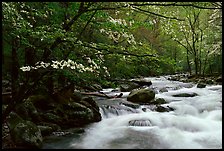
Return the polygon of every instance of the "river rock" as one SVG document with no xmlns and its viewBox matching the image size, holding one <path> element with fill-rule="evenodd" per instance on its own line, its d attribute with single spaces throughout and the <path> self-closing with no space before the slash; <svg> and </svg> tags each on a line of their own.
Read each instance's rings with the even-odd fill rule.
<svg viewBox="0 0 224 151">
<path fill-rule="evenodd" d="M 166 107 L 158 105 L 157 107 L 156 105 L 155 111 L 160 112 L 167 112 L 175 110 L 174 109 L 168 106 Z"/>
<path fill-rule="evenodd" d="M 167 88 L 162 88 L 158 91 L 163 93 L 164 92 L 168 92 Z"/>
<path fill-rule="evenodd" d="M 30 121 L 24 120 L 14 112 L 11 112 L 7 120 L 9 126 L 10 132 L 12 139 L 16 145 L 17 146 L 20 148 L 41 148 L 42 142 L 43 141 L 40 129 L 32 122 Z"/>
<path fill-rule="evenodd" d="M 141 89 L 133 91 L 128 95 L 127 100 L 128 101 L 135 103 L 150 103 L 150 101 L 152 101 L 155 97 L 155 92 L 151 89 L 147 88 L 149 89 Z"/>
<path fill-rule="evenodd" d="M 128 122 L 129 126 L 152 126 L 151 121 L 149 120 L 132 120 Z"/>
<path fill-rule="evenodd" d="M 219 76 L 216 80 L 216 82 L 221 83 L 222 81 L 222 76 Z"/>
<path fill-rule="evenodd" d="M 206 86 L 206 84 L 200 83 L 198 83 L 197 86 L 197 88 L 205 88 Z"/>
<path fill-rule="evenodd" d="M 142 79 L 137 80 L 139 79 L 134 79 L 136 80 L 131 80 L 131 82 L 133 82 L 141 86 L 148 86 L 152 85 L 152 82 L 150 80 Z"/>
<path fill-rule="evenodd" d="M 198 94 L 196 93 L 179 93 L 181 94 L 176 94 L 171 96 L 178 97 L 191 97 L 198 96 Z"/>
<path fill-rule="evenodd" d="M 121 84 L 120 87 L 120 91 L 123 92 L 128 92 L 132 90 L 140 87 L 138 84 L 134 83 L 131 83 L 127 84 Z"/>
<path fill-rule="evenodd" d="M 214 84 L 214 81 L 211 79 L 206 79 L 206 84 Z"/>
<path fill-rule="evenodd" d="M 133 108 L 134 109 L 136 109 L 140 107 L 140 105 L 138 104 L 130 103 L 126 103 L 122 102 L 118 104 L 122 105 Z"/>
<path fill-rule="evenodd" d="M 30 102 L 32 101 L 34 105 L 33 111 L 37 112 L 40 117 L 40 120 L 37 120 L 38 124 L 44 122 L 58 125 L 61 128 L 67 128 L 84 126 L 89 123 L 96 122 L 101 120 L 101 115 L 99 111 L 99 108 L 95 101 L 90 97 L 84 97 L 78 92 L 73 92 L 75 93 L 71 93 L 57 94 L 57 96 L 61 96 L 55 100 L 54 99 L 55 95 L 52 99 L 50 96 L 42 96 L 38 95 L 30 97 L 26 102 Z M 31 117 L 30 110 L 20 108 L 20 112 L 22 112 L 26 114 L 26 116 Z M 23 108 L 25 107 L 24 105 Z"/>
<path fill-rule="evenodd" d="M 128 113 L 126 112 L 133 113 L 137 113 L 137 112 L 136 110 L 125 106 L 117 105 L 102 105 L 101 108 L 102 109 L 105 116 L 108 116 L 109 114 L 113 114 L 118 116 L 123 114 L 124 112 Z"/>
<path fill-rule="evenodd" d="M 158 99 L 154 99 L 156 100 L 151 103 L 154 104 L 156 105 L 157 104 L 163 104 L 167 103 L 164 98 L 156 98 Z"/>
</svg>

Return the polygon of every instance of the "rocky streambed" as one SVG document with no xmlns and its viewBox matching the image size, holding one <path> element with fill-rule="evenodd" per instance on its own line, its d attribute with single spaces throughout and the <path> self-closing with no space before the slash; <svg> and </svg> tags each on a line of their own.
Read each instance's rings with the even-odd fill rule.
<svg viewBox="0 0 224 151">
<path fill-rule="evenodd" d="M 80 149 L 179 149 L 177 148 L 186 149 L 213 149 L 222 148 L 222 85 L 218 84 L 206 84 L 201 87 L 194 83 L 187 83 L 171 80 L 169 75 L 164 77 L 153 77 L 143 78 L 146 82 L 150 80 L 151 84 L 144 84 L 137 88 L 125 90 L 120 88 L 114 89 L 103 89 L 100 93 L 110 97 L 91 96 L 99 107 L 99 111 L 102 119 L 89 124 L 83 127 L 83 133 L 73 133 L 69 135 L 49 137 L 44 140 L 42 148 L 47 149 L 57 148 Z M 128 88 L 127 84 L 124 88 Z"/>
</svg>

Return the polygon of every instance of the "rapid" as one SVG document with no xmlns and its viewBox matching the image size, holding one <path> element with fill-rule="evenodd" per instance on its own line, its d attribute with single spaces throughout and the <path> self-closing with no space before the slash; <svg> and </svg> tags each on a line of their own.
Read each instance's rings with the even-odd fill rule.
<svg viewBox="0 0 224 151">
<path fill-rule="evenodd" d="M 160 106 L 169 107 L 175 109 L 168 112 L 158 112 L 153 109 L 157 106 L 153 105 L 137 105 L 127 101 L 127 97 L 130 92 L 122 92 L 123 94 L 122 98 L 117 98 L 109 99 L 97 97 L 95 99 L 100 108 L 102 119 L 100 122 L 90 124 L 85 128 L 85 132 L 81 134 L 76 134 L 65 137 L 61 137 L 54 141 L 45 143 L 42 148 L 59 148 L 82 149 L 222 149 L 222 85 L 208 85 L 204 88 L 197 88 L 195 84 L 167 80 L 169 76 L 163 76 L 159 77 L 147 77 L 146 80 L 151 80 L 152 84 L 150 87 L 156 92 L 155 98 L 164 98 L 167 103 Z M 110 96 L 118 95 L 121 93 L 118 88 L 115 92 L 110 89 L 102 89 L 104 93 Z M 190 97 L 174 97 L 175 94 L 179 94 L 182 93 L 196 93 L 198 96 Z M 165 92 L 158 91 L 164 87 L 169 91 Z M 134 106 L 130 106 L 131 103 Z"/>
</svg>

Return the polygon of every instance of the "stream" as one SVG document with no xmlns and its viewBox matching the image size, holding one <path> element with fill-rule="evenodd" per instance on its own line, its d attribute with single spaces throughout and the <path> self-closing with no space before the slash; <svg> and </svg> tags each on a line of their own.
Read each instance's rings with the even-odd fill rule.
<svg viewBox="0 0 224 151">
<path fill-rule="evenodd" d="M 208 85 L 204 88 L 197 88 L 195 84 L 167 80 L 169 76 L 162 76 L 160 77 L 147 77 L 146 80 L 151 80 L 152 84 L 150 87 L 156 92 L 155 98 L 164 98 L 167 103 L 160 105 L 165 107 L 169 106 L 175 110 L 167 112 L 158 112 L 154 110 L 155 105 L 139 105 L 128 102 L 126 98 L 130 92 L 122 92 L 123 96 L 120 98 L 116 98 L 108 99 L 100 97 L 95 97 L 95 99 L 100 108 L 100 112 L 102 116 L 102 120 L 99 122 L 90 124 L 84 128 L 86 132 L 82 133 L 75 133 L 70 135 L 53 137 L 45 140 L 42 148 L 45 149 L 222 149 L 222 85 Z M 111 92 L 114 89 L 102 89 L 104 93 L 110 96 L 118 95 L 121 93 L 119 90 Z M 196 93 L 199 95 L 192 97 L 174 97 L 173 95 L 181 93 Z M 163 88 L 167 88 L 168 92 L 164 92 L 158 91 Z"/>
</svg>

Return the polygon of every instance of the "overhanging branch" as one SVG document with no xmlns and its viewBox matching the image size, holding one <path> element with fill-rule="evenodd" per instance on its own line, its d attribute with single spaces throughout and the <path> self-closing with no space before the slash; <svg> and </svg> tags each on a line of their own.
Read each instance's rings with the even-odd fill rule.
<svg viewBox="0 0 224 151">
<path fill-rule="evenodd" d="M 153 15 L 160 17 L 162 17 L 168 19 L 172 19 L 180 21 L 186 21 L 184 19 L 180 19 L 175 17 L 170 17 L 159 14 L 145 10 L 141 9 L 137 7 L 132 7 L 136 9 L 133 10 L 140 12 L 141 14 L 141 12 Z"/>
</svg>

